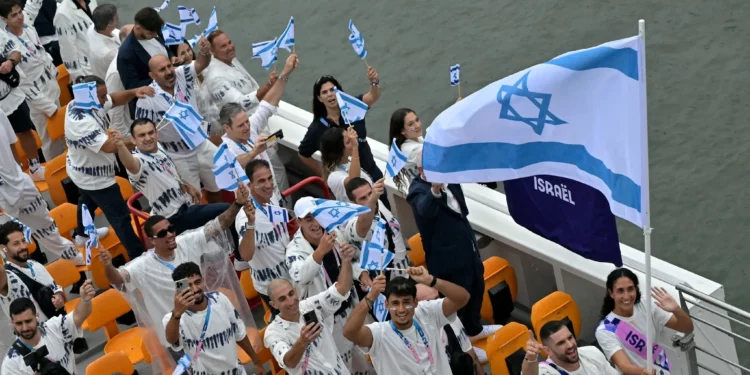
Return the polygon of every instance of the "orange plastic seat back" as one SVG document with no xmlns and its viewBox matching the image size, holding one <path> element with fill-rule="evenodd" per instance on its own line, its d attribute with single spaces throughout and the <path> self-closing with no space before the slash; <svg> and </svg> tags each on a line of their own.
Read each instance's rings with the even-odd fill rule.
<svg viewBox="0 0 750 375">
<path fill-rule="evenodd" d="M 22 169 L 25 170 L 29 167 L 27 157 L 22 148 L 21 149 L 21 144 L 20 140 L 13 144 L 14 147 L 20 161 L 21 161 Z M 35 130 L 31 130 L 36 142 L 37 149 L 41 148 L 42 144 L 41 140 L 38 134 Z"/>
<path fill-rule="evenodd" d="M 113 352 L 112 353 L 108 353 L 92 362 L 86 367 L 86 375 L 98 375 L 105 374 L 122 373 L 128 375 L 132 375 L 135 370 L 128 357 L 124 352 Z"/>
<path fill-rule="evenodd" d="M 578 307 L 571 295 L 560 291 L 556 291 L 538 301 L 532 306 L 531 313 L 531 321 L 535 335 L 538 341 L 539 333 L 543 325 L 551 321 L 558 321 L 567 318 L 572 322 L 575 337 L 579 337 L 581 326 L 581 315 Z"/>
<path fill-rule="evenodd" d="M 67 149 L 65 152 L 49 161 L 47 163 L 45 167 L 45 179 L 48 185 L 50 197 L 55 205 L 58 206 L 67 202 L 67 196 L 63 188 L 62 181 L 68 178 L 66 167 Z"/>
<path fill-rule="evenodd" d="M 49 117 L 47 121 L 47 131 L 50 138 L 53 141 L 64 138 L 64 130 L 66 111 L 66 106 L 63 105 L 62 107 L 58 109 L 56 113 Z"/>
<path fill-rule="evenodd" d="M 526 326 L 515 322 L 511 322 L 501 328 L 487 338 L 487 348 L 486 352 L 489 359 L 492 375 L 511 375 L 505 360 L 510 356 L 519 350 L 525 349 L 526 343 L 530 336 L 529 331 Z"/>
<path fill-rule="evenodd" d="M 64 238 L 71 239 L 71 232 L 77 227 L 77 205 L 65 202 L 50 210 L 50 216 L 57 225 L 60 233 Z"/>
<path fill-rule="evenodd" d="M 134 194 L 134 190 L 132 186 L 128 180 L 124 178 L 117 176 L 115 178 L 120 190 L 123 200 L 127 200 L 128 199 Z"/>
<path fill-rule="evenodd" d="M 90 331 L 93 332 L 113 321 L 117 318 L 131 310 L 131 309 L 125 298 L 116 290 L 112 288 L 95 297 L 92 301 L 92 312 L 86 321 L 88 323 Z"/>
<path fill-rule="evenodd" d="M 77 269 L 75 263 L 69 260 L 63 259 L 59 259 L 46 265 L 45 267 L 52 277 L 56 284 L 57 284 L 64 288 L 74 284 L 80 280 L 80 274 Z"/>
<path fill-rule="evenodd" d="M 410 260 L 413 266 L 424 266 L 426 263 L 426 257 L 422 240 L 421 236 L 418 232 L 407 241 L 407 242 L 411 250 L 407 253 Z"/>
<path fill-rule="evenodd" d="M 246 299 L 251 300 L 258 297 L 258 292 L 255 290 L 250 273 L 250 269 L 241 271 L 240 276 L 240 284 L 243 290 Z"/>
<path fill-rule="evenodd" d="M 60 89 L 60 105 L 63 107 L 67 105 L 72 99 L 72 96 L 68 87 L 69 82 L 70 84 L 70 76 L 67 70 L 64 65 L 58 65 L 57 67 L 58 73 L 57 82 Z"/>
<path fill-rule="evenodd" d="M 517 297 L 518 287 L 517 277 L 513 268 L 507 260 L 496 256 L 493 256 L 483 261 L 484 269 L 485 291 L 483 296 L 483 300 L 481 310 L 481 317 L 492 322 L 494 321 L 492 306 L 489 296 L 488 291 L 501 283 L 505 281 L 510 289 L 513 302 L 515 302 Z"/>
</svg>

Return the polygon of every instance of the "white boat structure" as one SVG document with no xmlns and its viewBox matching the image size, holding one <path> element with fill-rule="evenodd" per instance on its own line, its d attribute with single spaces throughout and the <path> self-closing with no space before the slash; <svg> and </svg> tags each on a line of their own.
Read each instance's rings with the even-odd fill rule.
<svg viewBox="0 0 750 375">
<path fill-rule="evenodd" d="M 562 291 L 571 295 L 578 306 L 581 314 L 580 340 L 590 343 L 594 341 L 594 332 L 599 322 L 599 313 L 606 290 L 605 286 L 607 275 L 614 269 L 613 265 L 591 261 L 531 232 L 515 223 L 509 213 L 504 194 L 476 184 L 463 184 L 469 213 L 468 219 L 480 238 L 482 260 L 492 256 L 498 256 L 508 261 L 515 271 L 518 283 L 516 306 L 513 317 L 521 321 L 528 321 L 531 305 L 554 291 Z M 749 340 L 732 332 L 731 320 L 743 325 L 727 313 L 750 319 L 750 314 L 724 303 L 725 293 L 723 285 L 654 257 L 652 261 L 653 285 L 666 288 L 678 300 L 694 319 L 696 328 L 692 335 L 685 337 L 666 327 L 657 342 L 667 349 L 672 374 L 741 374 L 734 338 Z M 286 165 L 291 185 L 308 176 L 297 156 L 297 148 L 313 119 L 312 113 L 282 101 L 277 114 L 268 121 L 272 132 L 282 129 L 284 134 L 279 152 Z M 406 194 L 398 190 L 392 180 L 386 180 L 387 191 L 393 207 L 392 211 L 399 217 L 404 239 L 418 233 L 411 208 L 405 200 Z M 643 289 L 645 256 L 643 252 L 620 243 L 624 266 L 634 271 L 639 277 Z M 384 171 L 388 154 L 388 145 L 368 137 L 376 163 Z M 314 157 L 319 160 L 319 151 Z"/>
</svg>

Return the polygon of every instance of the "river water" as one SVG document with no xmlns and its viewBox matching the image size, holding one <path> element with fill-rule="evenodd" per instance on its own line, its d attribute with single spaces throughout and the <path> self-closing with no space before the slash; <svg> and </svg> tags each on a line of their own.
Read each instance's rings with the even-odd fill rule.
<svg viewBox="0 0 750 375">
<path fill-rule="evenodd" d="M 315 1 L 258 1 L 221 0 L 212 3 L 195 0 L 174 0 L 163 15 L 166 21 L 178 24 L 177 4 L 196 8 L 203 21 L 201 26 L 188 26 L 190 37 L 206 26 L 212 6 L 216 4 L 219 26 L 233 38 L 241 62 L 260 83 L 267 74 L 258 60 L 250 60 L 252 43 L 273 39 L 283 31 L 290 16 L 296 17 L 296 49 L 302 64 L 290 79 L 284 100 L 311 111 L 312 83 L 324 73 L 336 76 L 348 92 L 359 93 L 369 89 L 364 62 L 359 60 L 348 41 L 348 21 L 351 17 L 364 37 L 368 53 L 367 62 L 380 73 L 383 96 L 368 114 L 368 135 L 387 144 L 388 120 L 392 111 L 402 106 L 418 112 L 425 126 L 457 98 L 457 89 L 449 85 L 448 66 L 461 63 L 461 89 L 464 96 L 498 79 L 571 50 L 590 47 L 608 41 L 636 35 L 638 18 L 646 19 L 651 201 L 653 234 L 652 251 L 655 256 L 725 285 L 727 301 L 750 311 L 750 295 L 742 285 L 748 279 L 747 236 L 750 217 L 748 159 L 750 106 L 745 101 L 750 93 L 750 76 L 746 73 L 750 56 L 749 4 L 742 0 L 697 1 L 693 0 L 584 0 L 568 1 L 538 0 L 516 1 L 383 0 L 375 2 Z M 117 0 L 121 24 L 130 23 L 135 12 L 143 6 L 158 6 L 160 1 Z M 621 242 L 643 250 L 642 231 L 628 222 L 618 221 Z M 287 51 L 280 51 L 280 60 L 286 57 Z"/>
</svg>

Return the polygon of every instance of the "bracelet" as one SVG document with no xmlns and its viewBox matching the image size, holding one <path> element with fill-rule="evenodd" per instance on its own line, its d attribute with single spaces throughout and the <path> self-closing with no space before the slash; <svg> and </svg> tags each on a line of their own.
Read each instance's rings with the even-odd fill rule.
<svg viewBox="0 0 750 375">
<path fill-rule="evenodd" d="M 371 86 L 376 87 L 380 87 L 379 82 L 379 80 L 378 80 L 374 82 L 371 82 Z"/>
<path fill-rule="evenodd" d="M 242 204 L 238 204 L 236 200 L 233 203 L 235 206 L 241 208 L 245 206 Z"/>
<path fill-rule="evenodd" d="M 436 283 L 437 283 L 438 279 L 437 277 L 433 276 L 433 280 L 432 281 L 429 285 L 429 287 L 435 287 Z"/>
<path fill-rule="evenodd" d="M 255 225 L 247 225 L 246 228 L 246 230 L 255 230 Z"/>
<path fill-rule="evenodd" d="M 280 75 L 278 78 L 278 79 L 283 81 L 288 82 L 289 77 L 287 76 Z"/>
<path fill-rule="evenodd" d="M 202 56 L 207 56 L 211 55 L 211 52 L 203 53 L 204 52 L 200 52 L 198 53 Z"/>
<path fill-rule="evenodd" d="M 90 300 L 85 300 L 81 299 L 81 302 L 86 304 L 90 304 L 93 302 Z"/>
<path fill-rule="evenodd" d="M 537 362 L 538 358 L 538 354 L 536 355 L 535 356 L 533 360 L 531 360 L 527 357 L 525 355 L 524 359 L 525 361 L 533 363 Z"/>
<path fill-rule="evenodd" d="M 366 295 L 365 297 L 365 301 L 368 306 L 368 310 L 373 308 L 374 302 L 375 301 L 370 300 Z"/>
</svg>

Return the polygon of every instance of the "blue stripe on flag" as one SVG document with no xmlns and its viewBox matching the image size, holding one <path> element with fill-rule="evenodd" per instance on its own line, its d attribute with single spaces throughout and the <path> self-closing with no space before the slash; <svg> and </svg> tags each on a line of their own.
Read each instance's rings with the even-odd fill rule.
<svg viewBox="0 0 750 375">
<path fill-rule="evenodd" d="M 639 76 L 638 69 L 638 58 L 637 51 L 631 48 L 624 48 L 618 49 L 606 46 L 601 46 L 569 54 L 552 60 L 546 63 L 555 65 L 569 69 L 579 71 L 601 68 L 609 68 L 617 70 L 629 77 L 637 81 Z"/>
<path fill-rule="evenodd" d="M 391 177 L 391 178 L 396 176 L 397 174 L 397 172 L 393 170 L 393 169 L 390 164 L 386 164 L 386 169 L 387 175 Z"/>
<path fill-rule="evenodd" d="M 581 145 L 574 145 L 555 142 L 532 142 L 518 145 L 498 142 L 465 144 L 446 147 L 424 142 L 424 154 L 430 156 L 423 159 L 425 169 L 439 173 L 451 173 L 469 170 L 500 169 L 519 169 L 542 162 L 554 162 L 574 165 L 582 171 L 599 178 L 612 191 L 612 199 L 617 202 L 641 212 L 641 187 L 627 176 L 613 172 L 603 162 L 592 155 Z"/>
<path fill-rule="evenodd" d="M 343 100 L 348 104 L 351 104 L 362 109 L 367 110 L 369 109 L 369 106 L 365 103 L 348 94 L 344 93 L 343 91 L 339 91 Z"/>
</svg>

